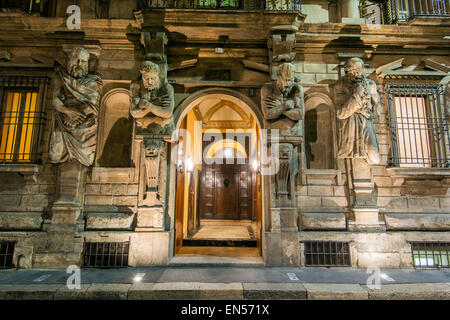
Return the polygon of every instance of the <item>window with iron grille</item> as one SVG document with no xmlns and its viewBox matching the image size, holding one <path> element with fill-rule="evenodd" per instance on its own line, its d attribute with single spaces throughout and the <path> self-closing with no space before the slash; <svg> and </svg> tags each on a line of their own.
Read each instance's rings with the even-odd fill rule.
<svg viewBox="0 0 450 320">
<path fill-rule="evenodd" d="M 41 130 L 45 120 L 43 108 L 48 81 L 48 77 L 24 76 L 0 76 L 0 147 L 0 164 L 19 163 L 37 163 L 39 159 L 38 149 L 39 145 Z"/>
<path fill-rule="evenodd" d="M 412 18 L 417 17 L 446 17 L 450 16 L 450 0 L 387 0 L 381 4 L 386 8 L 387 12 L 386 18 L 386 23 L 392 24 L 398 21 L 407 21 Z"/>
<path fill-rule="evenodd" d="M 12 268 L 14 267 L 13 262 L 13 258 L 15 245 L 15 241 L 0 241 L 0 269 L 5 269 Z"/>
<path fill-rule="evenodd" d="M 410 242 L 412 251 L 413 261 L 415 267 L 442 268 L 450 268 L 449 260 L 450 254 L 450 242 L 430 242 L 426 241 L 424 242 Z"/>
<path fill-rule="evenodd" d="M 129 242 L 84 242 L 83 261 L 83 266 L 86 267 L 110 268 L 115 267 L 128 267 L 129 247 Z"/>
<path fill-rule="evenodd" d="M 24 12 L 31 13 L 39 13 L 43 16 L 48 17 L 54 17 L 55 15 L 56 4 L 57 0 L 0 0 L 0 12 L 14 12 L 17 10 Z"/>
<path fill-rule="evenodd" d="M 450 164 L 449 158 L 450 150 L 449 140 L 450 140 L 446 103 L 443 86 L 436 84 L 386 84 L 386 92 L 388 96 L 389 119 L 389 123 L 391 134 L 391 157 L 392 165 L 396 167 L 421 167 L 448 168 Z"/>
<path fill-rule="evenodd" d="M 325 267 L 342 266 L 351 266 L 350 257 L 349 243 L 342 241 L 304 241 L 305 263 L 306 266 L 321 266 Z"/>
</svg>

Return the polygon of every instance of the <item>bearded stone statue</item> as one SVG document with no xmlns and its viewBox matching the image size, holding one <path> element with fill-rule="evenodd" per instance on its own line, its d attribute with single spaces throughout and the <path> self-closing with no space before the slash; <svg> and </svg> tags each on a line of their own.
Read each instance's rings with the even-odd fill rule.
<svg viewBox="0 0 450 320">
<path fill-rule="evenodd" d="M 138 83 L 132 83 L 130 87 L 131 114 L 136 120 L 136 125 L 142 129 L 147 129 L 148 132 L 158 134 L 170 134 L 173 129 L 174 92 L 173 88 L 165 79 L 161 79 L 160 74 L 160 69 L 158 65 L 150 61 L 145 61 L 140 71 L 142 76 L 143 87 Z"/>
<path fill-rule="evenodd" d="M 56 68 L 55 88 L 52 103 L 54 110 L 54 119 L 50 142 L 49 153 L 49 161 L 52 163 L 62 163 L 71 160 L 75 160 L 86 166 L 92 165 L 95 155 L 96 150 L 99 100 L 102 82 L 98 75 L 88 73 L 89 58 L 90 54 L 87 50 L 81 47 L 78 47 L 73 49 L 68 61 L 68 64 L 66 69 L 59 65 Z"/>
<path fill-rule="evenodd" d="M 377 91 L 376 83 L 363 75 L 363 68 L 364 64 L 362 60 L 358 58 L 350 58 L 344 66 L 345 76 L 336 83 L 335 88 L 335 93 L 336 107 L 339 129 L 338 158 L 360 158 L 364 159 L 370 164 L 375 165 L 380 163 L 380 158 L 378 142 L 372 124 L 372 119 L 374 108 L 380 108 L 381 104 L 380 97 Z"/>
<path fill-rule="evenodd" d="M 294 65 L 291 63 L 281 63 L 277 69 L 277 80 L 273 82 L 267 83 L 261 88 L 261 104 L 262 110 L 268 129 L 276 129 L 280 130 L 280 135 L 291 136 L 302 136 L 303 132 L 301 120 L 303 120 L 304 109 L 303 88 L 299 83 L 295 82 L 294 75 Z"/>
</svg>

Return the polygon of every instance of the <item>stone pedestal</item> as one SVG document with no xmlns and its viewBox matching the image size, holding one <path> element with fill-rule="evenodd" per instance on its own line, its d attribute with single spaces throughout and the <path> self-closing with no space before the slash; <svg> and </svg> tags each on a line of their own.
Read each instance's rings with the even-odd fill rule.
<svg viewBox="0 0 450 320">
<path fill-rule="evenodd" d="M 300 234 L 297 232 L 266 232 L 265 235 L 264 250 L 266 254 L 265 260 L 265 264 L 267 267 L 276 266 L 283 266 L 287 267 L 292 266 L 300 266 L 301 255 L 300 246 Z"/>
<path fill-rule="evenodd" d="M 164 222 L 163 218 L 164 212 L 162 207 L 139 207 L 137 214 L 137 222 L 136 226 L 135 231 L 162 231 L 164 226 L 163 223 Z"/>
<path fill-rule="evenodd" d="M 300 266 L 300 238 L 298 226 L 298 209 L 296 205 L 295 184 L 295 178 L 298 171 L 298 155 L 301 145 L 302 137 L 288 137 L 284 136 L 278 141 L 271 141 L 271 143 L 277 143 L 278 149 L 273 147 L 272 152 L 278 152 L 278 155 L 272 155 L 272 162 L 276 156 L 279 162 L 278 171 L 271 176 L 271 192 L 270 225 L 270 232 L 265 232 L 265 239 L 264 243 L 266 255 L 265 260 L 267 266 Z"/>
<path fill-rule="evenodd" d="M 271 232 L 298 232 L 297 219 L 298 221 L 297 215 L 298 209 L 294 207 L 286 208 L 271 208 Z"/>
<path fill-rule="evenodd" d="M 59 197 L 51 209 L 52 218 L 44 223 L 43 229 L 46 233 L 46 240 L 44 245 L 37 247 L 34 257 L 33 267 L 43 268 L 50 267 L 66 267 L 70 265 L 81 265 L 81 259 L 83 247 L 83 239 L 80 234 L 84 229 L 84 221 L 82 218 L 82 202 L 84 191 L 85 174 L 86 168 L 77 162 L 67 162 L 59 165 Z"/>
</svg>

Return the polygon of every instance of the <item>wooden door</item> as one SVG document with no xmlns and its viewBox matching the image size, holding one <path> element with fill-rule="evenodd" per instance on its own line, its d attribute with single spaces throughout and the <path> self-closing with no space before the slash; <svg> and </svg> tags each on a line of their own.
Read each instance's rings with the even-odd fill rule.
<svg viewBox="0 0 450 320">
<path fill-rule="evenodd" d="M 215 212 L 214 219 L 239 219 L 238 202 L 238 187 L 237 176 L 236 172 L 230 171 L 232 172 L 215 172 Z"/>
<path fill-rule="evenodd" d="M 242 219 L 251 219 L 252 211 L 252 183 L 250 167 L 247 165 L 227 165 L 218 165 L 204 166 L 200 181 L 200 202 L 199 206 L 200 212 L 200 218 L 205 219 L 231 219 L 235 220 Z"/>
</svg>

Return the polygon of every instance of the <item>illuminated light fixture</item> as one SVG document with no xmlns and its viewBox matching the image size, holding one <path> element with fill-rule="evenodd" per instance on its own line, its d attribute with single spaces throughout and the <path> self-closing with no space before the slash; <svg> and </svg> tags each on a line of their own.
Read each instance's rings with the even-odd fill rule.
<svg viewBox="0 0 450 320">
<path fill-rule="evenodd" d="M 192 172 L 194 170 L 194 166 L 192 160 L 189 158 L 187 158 L 186 161 L 186 169 L 188 172 Z"/>
<path fill-rule="evenodd" d="M 145 275 L 145 273 L 140 273 L 136 274 L 134 278 L 133 277 L 133 282 L 141 282 Z"/>
<path fill-rule="evenodd" d="M 224 151 L 224 156 L 227 158 L 231 158 L 233 155 L 232 149 L 230 148 L 225 148 Z"/>
<path fill-rule="evenodd" d="M 258 161 L 256 160 L 254 160 L 252 164 L 253 170 L 256 171 L 258 170 L 259 164 L 258 166 Z"/>
</svg>

